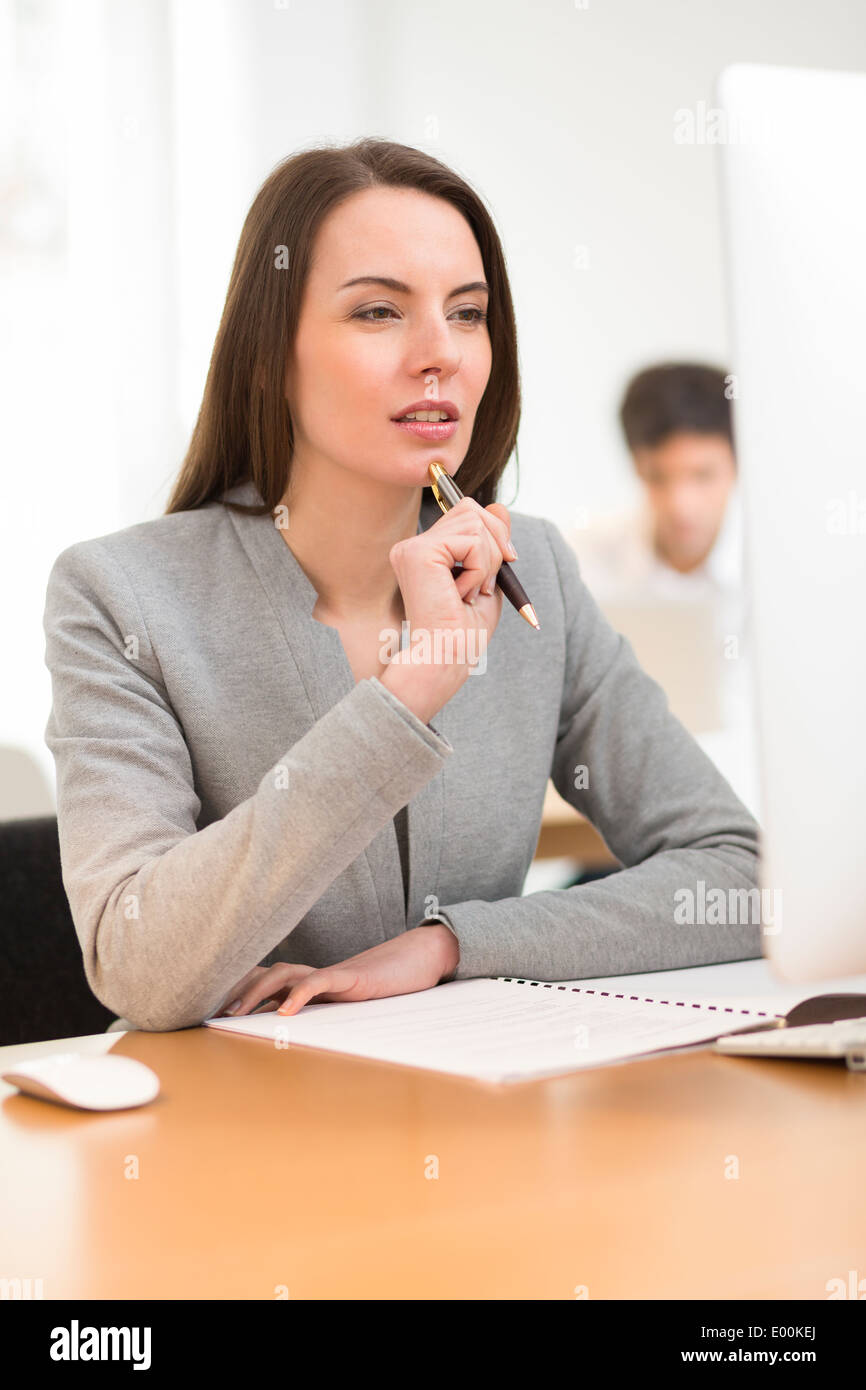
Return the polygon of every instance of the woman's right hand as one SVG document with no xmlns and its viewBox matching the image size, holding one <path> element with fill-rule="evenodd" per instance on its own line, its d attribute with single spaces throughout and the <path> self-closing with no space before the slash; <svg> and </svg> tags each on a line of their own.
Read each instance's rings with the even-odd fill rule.
<svg viewBox="0 0 866 1390">
<path fill-rule="evenodd" d="M 503 597 L 494 580 L 503 561 L 516 558 L 510 543 L 510 517 L 503 504 L 493 503 L 484 509 L 472 498 L 464 497 L 424 532 L 396 543 L 388 554 L 402 593 L 409 630 L 409 647 L 393 656 L 380 680 L 426 723 L 460 688 L 485 649 L 500 619 Z M 464 569 L 455 578 L 451 571 L 461 563 Z"/>
</svg>

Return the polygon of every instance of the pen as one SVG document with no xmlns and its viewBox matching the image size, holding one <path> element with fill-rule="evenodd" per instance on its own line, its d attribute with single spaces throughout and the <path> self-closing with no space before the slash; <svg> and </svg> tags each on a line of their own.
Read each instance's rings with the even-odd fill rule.
<svg viewBox="0 0 866 1390">
<path fill-rule="evenodd" d="M 507 561 L 503 561 L 496 577 L 496 583 L 505 596 L 523 618 L 537 630 L 541 629 L 532 604 Z M 443 513 L 447 513 L 464 496 L 453 479 L 440 463 L 434 462 L 428 465 L 428 471 L 434 495 Z"/>
</svg>

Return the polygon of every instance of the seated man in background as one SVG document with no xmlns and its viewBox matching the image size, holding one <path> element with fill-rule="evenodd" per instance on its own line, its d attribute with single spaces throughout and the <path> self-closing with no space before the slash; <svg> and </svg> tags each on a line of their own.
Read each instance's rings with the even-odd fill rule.
<svg viewBox="0 0 866 1390">
<path fill-rule="evenodd" d="M 642 503 L 635 511 L 597 524 L 573 536 L 585 580 L 599 599 L 605 595 L 631 593 L 673 598 L 740 588 L 740 539 L 735 485 L 737 474 L 725 373 L 700 364 L 670 364 L 651 367 L 637 374 L 628 385 L 619 411 L 623 432 L 642 490 Z"/>
<path fill-rule="evenodd" d="M 571 534 L 583 578 L 613 625 L 627 637 L 643 667 L 666 689 L 671 707 L 693 733 L 752 811 L 758 815 L 747 635 L 747 608 L 743 589 L 741 522 L 728 381 L 724 371 L 703 364 L 673 363 L 649 367 L 630 380 L 622 400 L 619 418 L 641 489 L 639 506 L 623 515 L 605 518 Z"/>
</svg>

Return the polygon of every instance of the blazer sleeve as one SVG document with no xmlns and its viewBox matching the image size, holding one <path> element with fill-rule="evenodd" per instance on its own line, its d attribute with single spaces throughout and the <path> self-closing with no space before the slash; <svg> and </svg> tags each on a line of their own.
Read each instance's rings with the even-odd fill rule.
<svg viewBox="0 0 866 1390">
<path fill-rule="evenodd" d="M 219 820 L 197 830 L 201 802 L 196 794 L 190 752 L 171 702 L 133 588 L 108 548 L 98 540 L 78 543 L 60 553 L 49 575 L 44 618 L 46 661 L 52 680 L 53 704 L 44 735 L 56 764 L 58 824 L 63 878 L 91 989 L 105 1005 L 142 1029 L 171 1030 L 199 1024 L 225 1000 L 231 987 L 282 939 L 391 818 L 439 771 L 453 747 L 374 678 L 362 680 L 261 776 L 256 792 Z M 136 649 L 128 634 L 143 634 Z"/>
<path fill-rule="evenodd" d="M 762 954 L 758 883 L 758 824 L 695 740 L 670 711 L 664 690 L 642 670 L 627 640 L 610 626 L 581 578 L 576 553 L 552 522 L 544 521 L 561 583 L 566 639 L 564 685 L 551 777 L 559 793 L 597 827 L 623 868 L 595 882 L 494 901 L 473 900 L 444 905 L 433 916 L 450 927 L 459 940 L 460 960 L 452 978 L 511 975 L 550 981 L 646 972 L 758 957 Z"/>
</svg>

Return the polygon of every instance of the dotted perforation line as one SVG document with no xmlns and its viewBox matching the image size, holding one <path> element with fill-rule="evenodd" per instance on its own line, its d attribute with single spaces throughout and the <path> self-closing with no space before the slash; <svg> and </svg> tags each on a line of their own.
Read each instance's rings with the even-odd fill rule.
<svg viewBox="0 0 866 1390">
<path fill-rule="evenodd" d="M 736 1009 L 731 1006 L 718 1006 L 713 1004 L 687 1003 L 683 1001 L 662 999 L 646 996 L 629 995 L 602 990 L 579 987 L 571 987 L 559 984 L 507 977 L 495 977 L 507 983 L 529 984 L 529 986 L 588 994 L 640 1002 L 648 1002 L 709 1011 L 760 1017 L 785 1017 L 762 1010 Z"/>
</svg>

